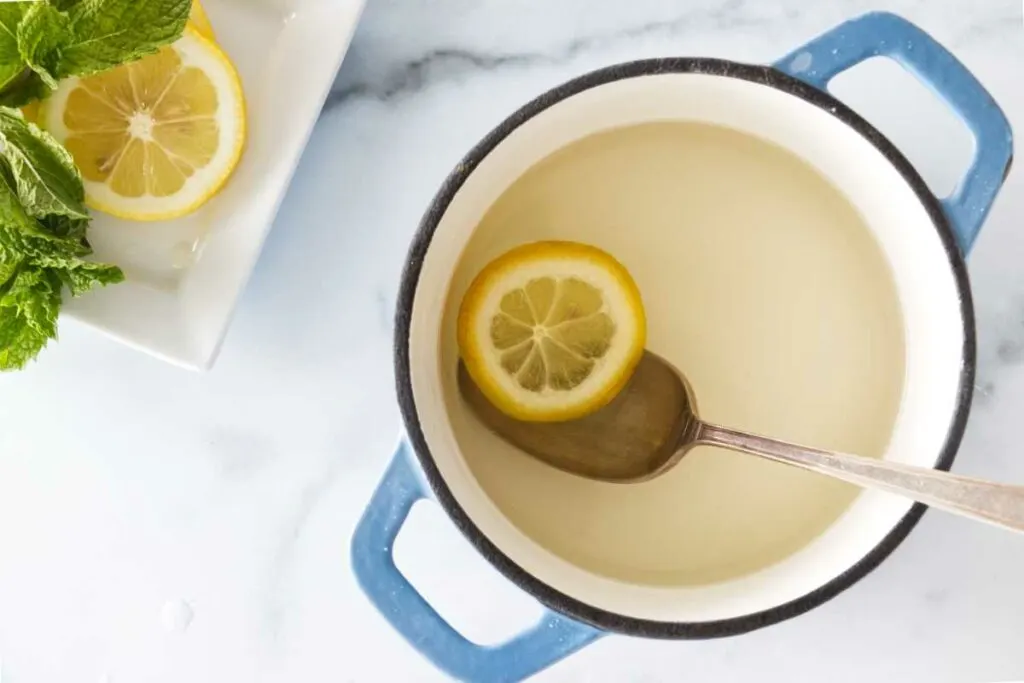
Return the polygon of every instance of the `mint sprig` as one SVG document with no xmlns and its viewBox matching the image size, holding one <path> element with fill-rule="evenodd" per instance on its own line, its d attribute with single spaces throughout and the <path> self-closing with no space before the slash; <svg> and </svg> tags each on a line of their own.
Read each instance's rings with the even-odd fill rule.
<svg viewBox="0 0 1024 683">
<path fill-rule="evenodd" d="M 37 2 L 0 2 L 0 371 L 21 369 L 55 337 L 64 291 L 78 297 L 96 286 L 121 282 L 125 277 L 118 267 L 87 260 L 92 251 L 86 237 L 90 216 L 84 204 L 84 186 L 72 156 L 51 136 L 23 118 L 17 107 L 48 96 L 63 78 L 98 73 L 151 54 L 181 36 L 191 11 L 191 0 L 41 0 Z"/>
<path fill-rule="evenodd" d="M 57 333 L 57 322 L 64 288 L 77 297 L 95 286 L 121 282 L 125 277 L 117 267 L 84 260 L 92 251 L 85 237 L 89 214 L 82 202 L 84 195 L 81 178 L 66 151 L 48 134 L 24 120 L 16 109 L 0 108 L 0 370 L 19 369 L 36 356 Z"/>
</svg>

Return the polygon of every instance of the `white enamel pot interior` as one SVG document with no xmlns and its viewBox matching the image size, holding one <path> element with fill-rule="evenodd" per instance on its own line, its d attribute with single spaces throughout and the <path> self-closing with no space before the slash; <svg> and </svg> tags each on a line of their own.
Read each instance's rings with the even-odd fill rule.
<svg viewBox="0 0 1024 683">
<path fill-rule="evenodd" d="M 865 491 L 825 532 L 792 555 L 754 573 L 700 586 L 654 585 L 608 578 L 558 557 L 510 522 L 480 485 L 465 461 L 467 449 L 497 452 L 511 447 L 483 428 L 459 397 L 455 382 L 457 357 L 452 312 L 469 282 L 459 261 L 481 218 L 505 189 L 536 163 L 575 140 L 613 128 L 654 121 L 703 122 L 731 128 L 774 143 L 807 162 L 838 189 L 859 212 L 891 267 L 904 323 L 905 377 L 902 399 L 884 458 L 891 461 L 929 467 L 948 468 L 961 438 L 968 410 L 974 363 L 974 322 L 963 259 L 939 204 L 901 154 L 861 118 L 821 91 L 774 71 L 766 81 L 766 69 L 709 60 L 662 60 L 620 66 L 578 79 L 528 105 L 488 136 L 467 158 L 438 195 L 415 242 L 400 301 L 397 380 L 407 428 L 418 459 L 439 502 L 478 550 L 506 575 L 553 609 L 608 630 L 662 637 L 721 635 L 749 630 L 813 607 L 857 580 L 888 555 L 918 519 L 923 509 L 897 497 Z M 644 293 L 649 303 L 661 296 Z"/>
</svg>

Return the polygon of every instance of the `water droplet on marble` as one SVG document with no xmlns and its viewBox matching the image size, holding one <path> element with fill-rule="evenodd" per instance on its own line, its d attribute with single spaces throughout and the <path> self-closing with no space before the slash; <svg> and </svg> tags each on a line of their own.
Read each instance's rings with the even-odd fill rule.
<svg viewBox="0 0 1024 683">
<path fill-rule="evenodd" d="M 180 242 L 171 248 L 171 264 L 174 269 L 184 269 L 193 265 L 196 261 L 198 250 L 198 242 Z"/>
<path fill-rule="evenodd" d="M 161 617 L 165 630 L 170 633 L 183 633 L 187 630 L 193 619 L 194 613 L 190 605 L 183 600 L 169 600 L 163 607 L 161 613 Z"/>
</svg>

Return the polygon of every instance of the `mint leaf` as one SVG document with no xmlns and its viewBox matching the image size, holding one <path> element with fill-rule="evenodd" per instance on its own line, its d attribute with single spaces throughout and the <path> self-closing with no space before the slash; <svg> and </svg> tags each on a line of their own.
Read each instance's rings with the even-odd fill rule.
<svg viewBox="0 0 1024 683">
<path fill-rule="evenodd" d="M 55 8 L 48 2 L 35 2 L 27 9 L 17 27 L 17 41 L 20 57 L 40 78 L 47 87 L 54 89 L 58 86 L 58 74 L 63 48 L 74 39 L 69 16 Z"/>
<path fill-rule="evenodd" d="M 114 266 L 84 261 L 80 261 L 76 266 L 68 268 L 60 269 L 55 271 L 74 296 L 81 296 L 97 285 L 104 286 L 111 284 L 116 284 L 124 281 L 123 271 Z"/>
<path fill-rule="evenodd" d="M 19 107 L 35 100 L 42 99 L 49 95 L 53 88 L 53 79 L 48 79 L 50 86 L 28 64 L 22 54 L 18 39 L 19 28 L 26 15 L 30 12 L 40 12 L 39 8 L 49 9 L 49 4 L 42 2 L 0 2 L 0 106 Z"/>
<path fill-rule="evenodd" d="M 20 254 L 12 253 L 8 250 L 0 249 L 0 293 L 4 292 L 7 284 L 14 278 L 22 264 L 22 258 Z"/>
<path fill-rule="evenodd" d="M 47 216 L 39 220 L 48 232 L 58 237 L 75 239 L 84 243 L 86 233 L 89 223 L 89 219 L 81 219 L 71 218 L 64 216 Z"/>
<path fill-rule="evenodd" d="M 65 11 L 82 0 L 48 0 L 49 4 L 59 10 Z"/>
<path fill-rule="evenodd" d="M 27 121 L 15 110 L 0 108 L 0 157 L 6 160 L 11 170 L 18 197 L 26 212 L 33 217 L 56 215 L 79 219 L 87 219 L 89 215 L 84 203 L 84 190 L 81 177 L 71 155 L 47 133 Z"/>
<path fill-rule="evenodd" d="M 0 262 L 28 262 L 60 268 L 67 268 L 76 266 L 81 257 L 91 253 L 91 249 L 81 238 L 74 235 L 59 235 L 45 225 L 54 219 L 48 216 L 43 223 L 28 215 L 9 180 L 10 172 L 5 172 L 0 180 Z"/>
<path fill-rule="evenodd" d="M 27 324 L 41 334 L 51 338 L 56 336 L 56 322 L 59 311 L 60 280 L 39 267 L 28 266 L 20 268 L 16 275 L 6 284 L 4 293 L 0 298 L 0 308 L 14 309 L 23 315 Z M 56 304 L 53 299 L 53 293 L 58 296 Z"/>
<path fill-rule="evenodd" d="M 80 0 L 71 3 L 66 0 L 59 6 L 67 8 L 72 39 L 62 46 L 57 76 L 86 75 L 105 70 L 156 52 L 159 48 L 176 40 L 183 32 L 191 10 L 191 0 Z"/>
<path fill-rule="evenodd" d="M 76 297 L 97 286 L 120 282 L 125 278 L 119 268 L 84 260 L 92 252 L 84 236 L 89 220 L 80 199 L 84 194 L 81 180 L 66 151 L 34 125 L 26 123 L 16 111 L 0 108 L 0 279 L 0 371 L 20 369 L 37 355 L 57 333 L 57 320 L 65 287 Z"/>
<path fill-rule="evenodd" d="M 56 274 L 40 268 L 23 267 L 0 290 L 0 371 L 21 369 L 43 349 L 51 339 L 56 338 L 57 331 L 56 324 L 61 305 L 61 280 Z"/>
<path fill-rule="evenodd" d="M 22 58 L 18 46 L 17 34 L 19 25 L 26 10 L 30 8 L 32 3 L 24 2 L 0 3 L 0 91 L 4 90 L 24 72 L 27 67 Z"/>
<path fill-rule="evenodd" d="M 0 106 L 17 108 L 36 100 L 46 99 L 53 90 L 43 82 L 39 74 L 25 66 L 17 76 L 0 91 Z"/>
<path fill-rule="evenodd" d="M 57 321 L 62 303 L 61 290 L 66 286 L 73 296 L 80 296 L 98 285 L 116 284 L 124 280 L 123 273 L 116 267 L 82 260 L 75 252 L 88 251 L 71 240 L 41 237 L 39 233 L 19 234 L 8 225 L 0 229 L 0 245 L 16 245 L 27 252 L 19 261 L 8 260 L 13 250 L 0 248 L 0 371 L 20 369 L 43 349 L 49 340 L 57 337 Z M 2 210 L 18 202 L 7 184 L 0 181 L 0 214 L 12 215 Z M 33 220 L 22 213 L 24 219 Z"/>
</svg>

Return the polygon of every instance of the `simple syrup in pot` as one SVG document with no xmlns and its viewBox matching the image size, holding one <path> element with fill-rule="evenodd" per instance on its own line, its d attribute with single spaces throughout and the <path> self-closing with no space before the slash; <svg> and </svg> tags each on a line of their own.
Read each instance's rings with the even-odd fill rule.
<svg viewBox="0 0 1024 683">
<path fill-rule="evenodd" d="M 698 123 L 659 123 L 626 127 L 585 138 L 544 159 L 513 184 L 488 211 L 466 249 L 454 282 L 467 282 L 489 260 L 520 242 L 561 239 L 595 244 L 621 260 L 636 279 L 647 311 L 649 348 L 685 370 L 700 400 L 699 412 L 705 419 L 805 444 L 871 456 L 883 455 L 899 408 L 904 378 L 903 322 L 889 264 L 856 210 L 837 189 L 801 160 L 775 145 L 730 129 Z M 460 449 L 486 494 L 519 529 L 556 555 L 594 572 L 625 581 L 667 585 L 706 584 L 758 571 L 799 550 L 834 523 L 859 493 L 854 487 L 806 472 L 716 449 L 697 449 L 670 473 L 644 484 L 606 485 L 561 473 L 515 451 L 481 427 L 459 432 Z M 445 378 L 449 411 L 465 413 L 452 378 Z M 445 326 L 452 326 L 461 295 L 456 285 L 448 297 Z M 445 347 L 445 364 L 454 377 L 456 350 Z M 457 422 L 474 420 L 460 413 Z"/>
</svg>

